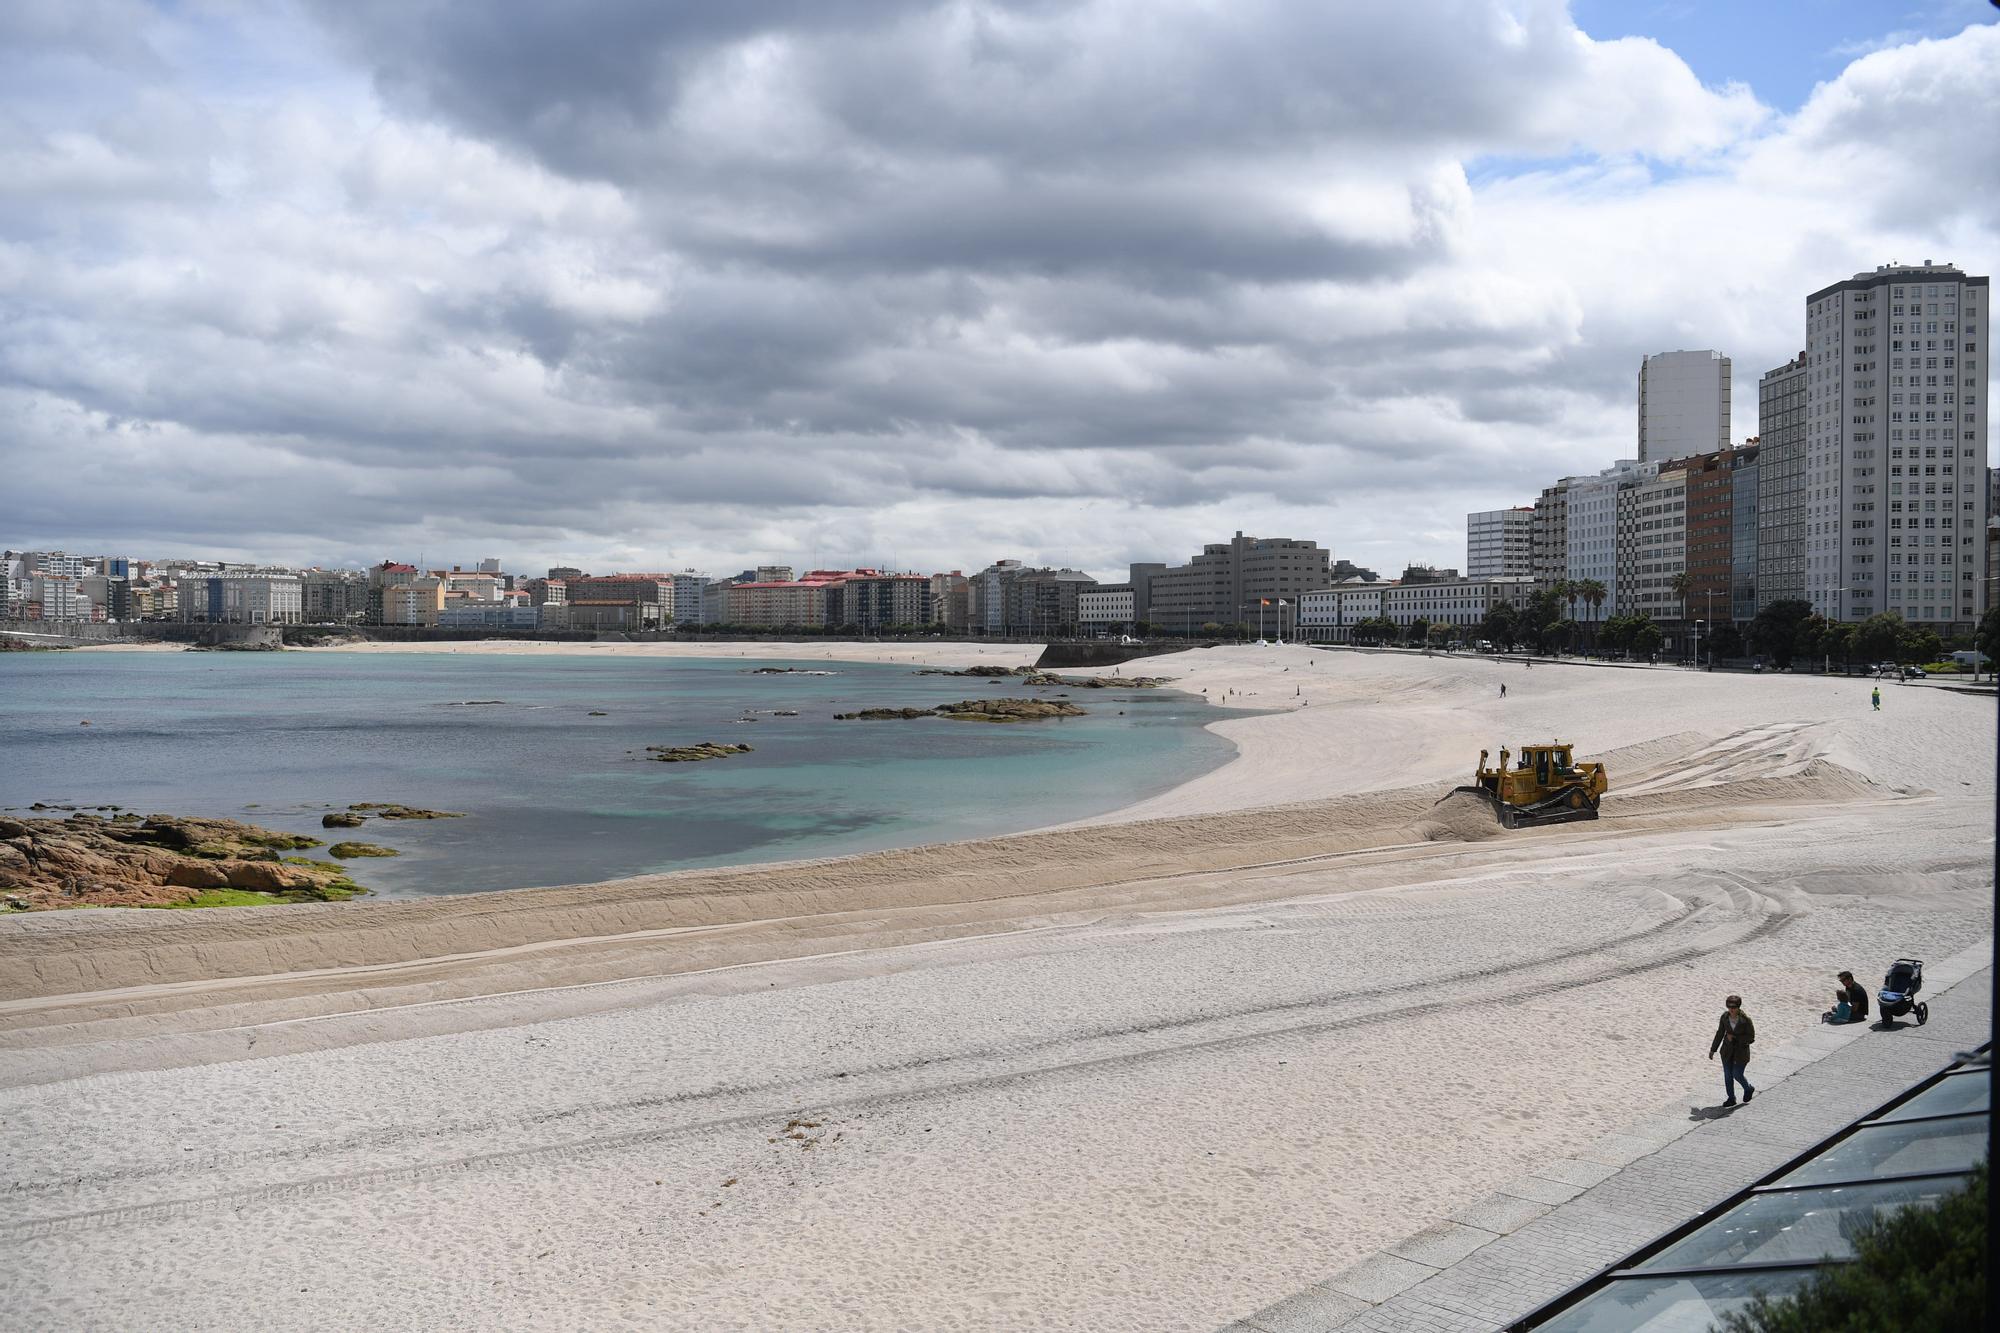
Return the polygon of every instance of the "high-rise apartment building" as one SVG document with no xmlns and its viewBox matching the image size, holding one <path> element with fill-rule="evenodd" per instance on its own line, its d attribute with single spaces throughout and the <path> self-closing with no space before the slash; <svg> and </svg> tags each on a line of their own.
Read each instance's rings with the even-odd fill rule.
<svg viewBox="0 0 2000 1333">
<path fill-rule="evenodd" d="M 1573 478 L 1564 478 L 1541 492 L 1534 505 L 1531 523 L 1531 574 L 1538 588 L 1549 588 L 1568 577 L 1568 493 Z"/>
<path fill-rule="evenodd" d="M 1780 600 L 1806 599 L 1806 480 L 1808 361 L 1803 351 L 1798 357 L 1765 373 L 1759 381 L 1759 455 L 1756 606 L 1760 609 Z"/>
<path fill-rule="evenodd" d="M 1740 623 L 1752 620 L 1757 612 L 1761 556 L 1759 542 L 1761 495 L 1761 450 L 1759 437 L 1751 437 L 1738 452 L 1741 459 L 1733 469 L 1730 516 L 1732 537 L 1730 617 Z"/>
<path fill-rule="evenodd" d="M 1715 451 L 1669 464 L 1685 471 L 1685 571 L 1688 577 L 1688 592 L 1683 617 L 1712 624 L 1732 620 L 1739 559 L 1739 503 L 1747 502 L 1752 516 L 1755 511 L 1754 481 L 1747 494 L 1738 492 L 1747 467 L 1753 479 L 1758 444 L 1752 440 L 1737 448 Z M 1749 530 L 1754 538 L 1754 520 Z"/>
<path fill-rule="evenodd" d="M 1615 501 L 1617 522 L 1616 576 L 1608 606 L 1620 614 L 1645 614 L 1657 621 L 1680 622 L 1688 617 L 1674 585 L 1686 568 L 1687 540 L 1687 468 L 1682 462 L 1669 463 L 1632 485 L 1618 487 Z"/>
<path fill-rule="evenodd" d="M 1659 461 L 1716 451 L 1729 445 L 1732 379 L 1730 359 L 1713 350 L 1665 352 L 1644 358 L 1638 378 L 1638 462 Z"/>
<path fill-rule="evenodd" d="M 1574 581 L 1594 581 L 1604 586 L 1605 599 L 1593 614 L 1600 618 L 1625 608 L 1619 593 L 1619 494 L 1659 475 L 1660 463 L 1623 460 L 1595 475 L 1570 478 L 1567 512 L 1567 578 Z"/>
<path fill-rule="evenodd" d="M 1940 630 L 1974 621 L 1981 603 L 1987 499 L 1985 419 L 1979 399 L 1986 377 L 1989 279 L 1926 260 L 1921 266 L 1892 263 L 1814 292 L 1807 299 L 1806 593 L 1818 613 L 1851 622 L 1885 610 Z"/>
<path fill-rule="evenodd" d="M 1533 528 L 1535 509 L 1533 505 L 1467 514 L 1467 578 L 1530 578 L 1533 570 Z"/>
</svg>

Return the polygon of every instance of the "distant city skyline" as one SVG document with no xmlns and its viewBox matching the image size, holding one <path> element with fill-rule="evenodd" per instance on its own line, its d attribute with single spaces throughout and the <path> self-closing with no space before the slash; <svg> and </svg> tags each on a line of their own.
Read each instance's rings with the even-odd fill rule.
<svg viewBox="0 0 2000 1333">
<path fill-rule="evenodd" d="M 1466 514 L 1530 503 L 1547 482 L 1633 456 L 1633 375 L 1649 353 L 1710 347 L 1733 360 L 1731 444 L 1756 432 L 1759 377 L 1801 351 L 1802 295 L 1890 260 L 1995 268 L 2000 14 L 1976 0 L 1911 12 L 1853 3 L 1641 11 L 1597 3 L 1411 4 L 1390 15 L 1280 5 L 1020 7 L 889 3 L 680 13 L 638 0 L 601 0 L 558 21 L 476 5 L 335 3 L 220 9 L 85 0 L 0 12 L 0 97 L 10 184 L 0 202 L 0 544 L 358 567 L 386 558 L 728 573 L 748 563 L 947 570 L 1008 556 L 1119 579 L 1130 562 L 1183 558 L 1219 533 L 1300 534 L 1366 566 L 1462 562 Z"/>
</svg>

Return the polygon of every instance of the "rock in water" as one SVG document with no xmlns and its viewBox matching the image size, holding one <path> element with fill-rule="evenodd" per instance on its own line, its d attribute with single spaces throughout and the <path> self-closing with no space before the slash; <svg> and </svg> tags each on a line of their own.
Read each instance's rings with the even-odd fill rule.
<svg viewBox="0 0 2000 1333">
<path fill-rule="evenodd" d="M 695 762 L 752 752 L 753 747 L 748 744 L 726 744 L 709 741 L 693 745 L 673 747 L 667 746 L 646 746 L 647 758 L 661 762 Z"/>
<path fill-rule="evenodd" d="M 283 850 L 320 846 L 319 840 L 228 820 L 151 816 L 142 821 L 122 813 L 109 819 L 79 812 L 64 818 L 0 819 L 0 884 L 15 911 L 87 906 L 161 907 L 190 905 L 206 892 L 233 889 L 268 895 L 271 902 L 337 901 L 367 892 L 335 864 L 279 856 Z"/>
</svg>

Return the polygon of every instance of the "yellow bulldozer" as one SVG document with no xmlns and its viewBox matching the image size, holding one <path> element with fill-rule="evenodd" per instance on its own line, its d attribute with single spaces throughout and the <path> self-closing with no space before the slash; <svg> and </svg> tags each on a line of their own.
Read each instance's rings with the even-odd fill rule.
<svg viewBox="0 0 2000 1333">
<path fill-rule="evenodd" d="M 1493 807 L 1501 825 L 1509 829 L 1598 818 L 1600 800 L 1608 789 L 1608 776 L 1602 762 L 1574 762 L 1572 744 L 1557 741 L 1522 746 L 1513 766 L 1509 767 L 1510 750 L 1501 748 L 1498 767 L 1487 767 L 1490 751 L 1481 749 L 1474 785 L 1456 790 L 1478 794 Z"/>
</svg>

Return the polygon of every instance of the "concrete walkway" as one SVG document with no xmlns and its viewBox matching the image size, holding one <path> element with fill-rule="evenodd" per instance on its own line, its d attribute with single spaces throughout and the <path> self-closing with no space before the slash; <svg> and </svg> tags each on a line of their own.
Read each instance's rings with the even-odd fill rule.
<svg viewBox="0 0 2000 1333">
<path fill-rule="evenodd" d="M 1919 1028 L 1909 1018 L 1889 1031 L 1866 1025 L 1820 1028 L 1751 1061 L 1756 1101 L 1727 1111 L 1720 1107 L 1720 1075 L 1580 1152 L 1507 1184 L 1483 1200 L 1307 1289 L 1228 1326 L 1226 1333 L 1474 1333 L 1503 1328 L 1665 1233 L 1683 1225 L 1987 1039 L 1990 1031 L 1990 971 L 1994 949 L 1991 941 L 1925 967 L 1925 998 L 1931 1005 L 1929 1024 Z"/>
</svg>

